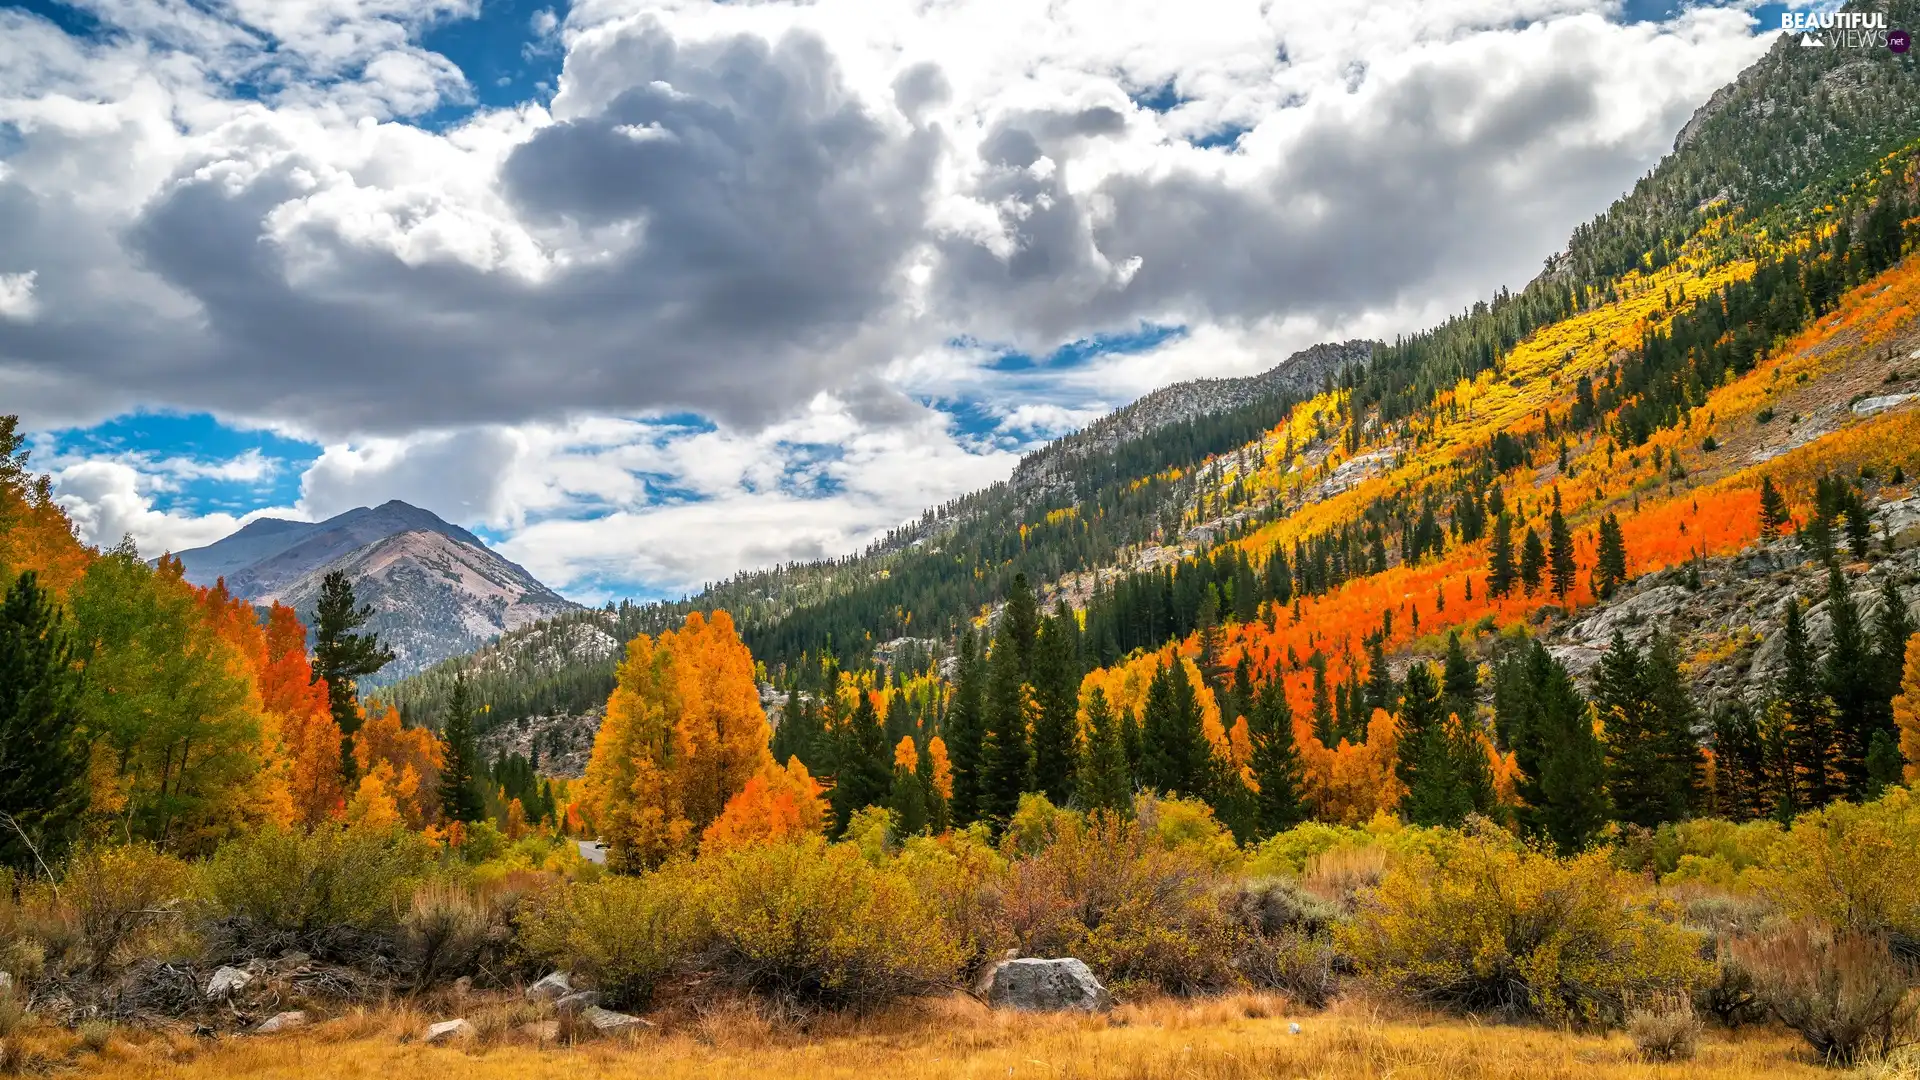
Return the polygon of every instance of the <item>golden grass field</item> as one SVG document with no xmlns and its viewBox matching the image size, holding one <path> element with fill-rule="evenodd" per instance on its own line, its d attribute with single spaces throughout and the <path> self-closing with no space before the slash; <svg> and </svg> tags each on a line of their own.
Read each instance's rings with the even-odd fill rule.
<svg viewBox="0 0 1920 1080">
<path fill-rule="evenodd" d="M 924 1002 L 876 1016 L 784 1021 L 748 1004 L 662 1021 L 661 1029 L 631 1039 L 539 1046 L 500 1019 L 480 1021 L 481 1037 L 457 1047 L 427 1046 L 417 1040 L 428 1022 L 448 1015 L 402 1008 L 349 1013 L 293 1035 L 206 1040 L 138 1033 L 117 1034 L 96 1053 L 65 1033 L 66 1046 L 42 1043 L 40 1066 L 119 1080 L 196 1080 L 206 1078 L 389 1080 L 590 1080 L 615 1077 L 681 1080 L 762 1076 L 784 1080 L 1058 1078 L 1065 1080 L 1239 1080 L 1243 1078 L 1459 1078 L 1463 1080 L 1685 1078 L 1701 1080 L 1846 1076 L 1814 1064 L 1800 1040 L 1781 1030 L 1709 1031 L 1693 1061 L 1660 1065 L 1639 1061 L 1626 1035 L 1601 1036 L 1397 1013 L 1354 1000 L 1322 1012 L 1292 1012 L 1281 998 L 1245 995 L 1194 1002 L 1156 1002 L 1122 1006 L 1106 1017 L 1030 1016 L 992 1011 L 966 997 Z"/>
</svg>

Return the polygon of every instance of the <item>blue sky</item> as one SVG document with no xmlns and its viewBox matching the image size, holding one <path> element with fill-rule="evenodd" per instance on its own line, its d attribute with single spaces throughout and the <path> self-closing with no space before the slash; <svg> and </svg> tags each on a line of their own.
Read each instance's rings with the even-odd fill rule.
<svg viewBox="0 0 1920 1080">
<path fill-rule="evenodd" d="M 1078 11 L 1035 0 L 913 8 L 852 0 L 736 5 L 634 0 L 82 0 L 0 0 L 0 259 L 0 392 L 34 432 L 33 450 L 87 540 L 109 544 L 130 533 L 147 552 L 205 544 L 259 514 L 315 518 L 400 497 L 457 520 L 577 599 L 673 595 L 746 566 L 841 554 L 934 504 L 1004 477 L 1023 453 L 1169 381 L 1253 374 L 1314 341 L 1415 331 L 1501 286 L 1519 287 L 1568 234 L 1656 161 L 1688 114 L 1763 47 L 1738 11 L 1658 0 L 1372 0 L 1314 13 L 1247 0 Z M 1782 8 L 1753 8 L 1764 31 Z"/>
</svg>

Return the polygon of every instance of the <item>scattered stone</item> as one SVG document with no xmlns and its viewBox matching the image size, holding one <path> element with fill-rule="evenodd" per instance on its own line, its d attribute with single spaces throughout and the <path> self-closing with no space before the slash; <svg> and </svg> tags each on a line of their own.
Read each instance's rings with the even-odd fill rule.
<svg viewBox="0 0 1920 1080">
<path fill-rule="evenodd" d="M 640 1018 L 595 1006 L 589 1006 L 580 1011 L 580 1016 L 597 1034 L 610 1036 L 634 1032 L 644 1028 L 652 1028 L 652 1024 Z"/>
<path fill-rule="evenodd" d="M 436 1045 L 457 1040 L 464 1040 L 473 1037 L 475 1033 L 475 1027 L 463 1017 L 429 1025 L 425 1039 L 425 1043 Z"/>
<path fill-rule="evenodd" d="M 1300 1035 L 1302 1032 L 1301 1024 L 1294 1022 L 1289 1024 L 1289 1035 Z"/>
<path fill-rule="evenodd" d="M 601 995 L 594 991 L 577 991 L 561 998 L 554 1002 L 556 1012 L 560 1015 L 569 1015 L 601 1004 Z"/>
<path fill-rule="evenodd" d="M 1044 959 L 1027 958 L 1005 961 L 996 965 L 989 979 L 986 997 L 991 1006 L 1028 1011 L 1050 1011 L 1074 1009 L 1091 1012 L 1108 1010 L 1112 1005 L 1112 997 L 1083 962 L 1073 958 Z"/>
<path fill-rule="evenodd" d="M 556 1001 L 575 992 L 566 973 L 555 971 L 543 977 L 527 988 L 524 995 L 528 1001 Z"/>
<path fill-rule="evenodd" d="M 244 988 L 253 981 L 253 974 L 243 969 L 230 966 L 220 966 L 209 979 L 205 992 L 206 998 L 210 1001 L 225 1000 Z"/>
<path fill-rule="evenodd" d="M 298 1029 L 307 1025 L 310 1019 L 305 1011 L 294 1010 L 277 1014 L 260 1024 L 255 1030 L 255 1034 L 270 1034 Z"/>
<path fill-rule="evenodd" d="M 1871 415 L 1894 407 L 1920 396 L 1919 393 L 1905 393 L 1865 398 L 1853 404 L 1853 412 L 1858 415 Z"/>
<path fill-rule="evenodd" d="M 459 997 L 464 997 L 470 993 L 473 981 L 471 976 L 461 976 L 455 980 L 452 989 L 454 994 Z"/>
<path fill-rule="evenodd" d="M 539 1043 L 549 1043 L 558 1042 L 560 1035 L 560 1022 L 556 1020 L 548 1020 L 525 1023 L 521 1025 L 519 1030 L 522 1035 Z"/>
</svg>

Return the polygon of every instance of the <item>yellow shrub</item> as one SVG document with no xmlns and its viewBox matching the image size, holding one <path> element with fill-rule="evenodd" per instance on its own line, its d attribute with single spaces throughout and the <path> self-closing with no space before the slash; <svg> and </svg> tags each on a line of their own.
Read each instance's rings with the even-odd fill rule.
<svg viewBox="0 0 1920 1080">
<path fill-rule="evenodd" d="M 910 878 L 893 864 L 874 865 L 856 846 L 808 839 L 744 848 L 699 861 L 699 870 L 707 882 L 707 905 L 719 973 L 739 984 L 784 998 L 861 1007 L 954 984 L 965 952 L 955 932 L 916 891 Z"/>
<path fill-rule="evenodd" d="M 432 854 L 428 842 L 408 830 L 326 825 L 307 833 L 266 828 L 225 843 L 200 870 L 200 897 L 206 918 L 223 926 L 222 935 L 230 939 L 264 933 L 304 937 L 335 926 L 381 932 L 393 930 L 401 904 L 430 865 Z M 246 941 L 230 940 L 229 944 L 244 947 Z"/>
<path fill-rule="evenodd" d="M 183 861 L 143 844 L 86 848 L 74 854 L 68 864 L 59 900 L 75 918 L 90 968 L 96 971 L 135 952 L 158 936 L 180 931 L 181 908 L 189 889 L 190 871 Z"/>
<path fill-rule="evenodd" d="M 1698 936 L 1668 923 L 1651 910 L 1637 879 L 1610 866 L 1604 853 L 1594 852 L 1564 860 L 1521 846 L 1503 834 L 1491 830 L 1462 836 L 1440 853 L 1417 853 L 1400 862 L 1363 901 L 1354 922 L 1338 929 L 1338 938 L 1370 982 L 1418 1000 L 1473 1011 L 1483 1010 L 1589 1024 L 1618 1023 L 1627 998 L 1686 990 L 1706 975 Z"/>
<path fill-rule="evenodd" d="M 534 957 L 589 977 L 611 1005 L 643 1005 L 661 980 L 694 957 L 710 939 L 699 873 L 687 862 L 675 862 L 638 877 L 610 875 L 594 883 L 565 885 L 532 894 L 523 905 L 519 927 L 521 948 Z"/>
<path fill-rule="evenodd" d="M 1873 934 L 1890 934 L 1910 941 L 1920 937 L 1920 809 L 1909 790 L 1897 787 L 1879 801 L 1862 805 L 1839 803 L 1799 817 L 1772 851 L 1768 867 L 1756 874 L 1762 892 L 1777 901 L 1790 916 L 1817 918 L 1835 927 Z"/>
</svg>

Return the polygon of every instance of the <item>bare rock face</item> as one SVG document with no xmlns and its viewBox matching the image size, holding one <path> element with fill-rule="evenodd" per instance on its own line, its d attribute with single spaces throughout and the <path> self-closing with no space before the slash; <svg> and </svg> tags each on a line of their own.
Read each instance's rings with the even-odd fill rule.
<svg viewBox="0 0 1920 1080">
<path fill-rule="evenodd" d="M 565 995 L 555 1001 L 555 1011 L 560 1015 L 568 1015 L 601 1005 L 601 995 L 593 991 L 578 991 Z"/>
<path fill-rule="evenodd" d="M 987 980 L 986 995 L 989 1004 L 995 1007 L 1031 1011 L 1080 1010 L 1090 1012 L 1104 1011 L 1112 1007 L 1112 997 L 1083 962 L 1073 958 L 1046 959 L 1026 958 L 1003 961 L 995 966 Z"/>
</svg>

